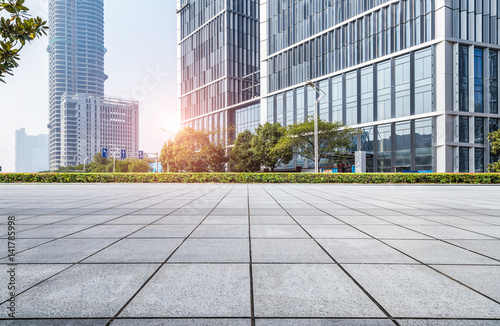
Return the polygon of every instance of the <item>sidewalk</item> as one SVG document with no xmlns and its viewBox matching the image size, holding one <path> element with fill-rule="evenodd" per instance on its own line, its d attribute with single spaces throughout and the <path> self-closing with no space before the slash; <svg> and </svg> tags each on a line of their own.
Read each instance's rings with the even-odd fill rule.
<svg viewBox="0 0 500 326">
<path fill-rule="evenodd" d="M 500 325 L 500 186 L 312 185 L 122 184 L 41 185 L 0 185 L 0 325 L 257 325 L 262 326 L 273 325 Z M 16 225 L 15 255 L 16 321 L 9 320 L 9 301 L 8 228 L 8 216 L 14 216 Z"/>
</svg>

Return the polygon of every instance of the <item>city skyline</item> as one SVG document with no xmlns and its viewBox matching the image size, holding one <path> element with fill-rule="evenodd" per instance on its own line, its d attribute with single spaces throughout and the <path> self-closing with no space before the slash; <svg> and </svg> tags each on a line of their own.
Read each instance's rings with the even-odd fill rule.
<svg viewBox="0 0 500 326">
<path fill-rule="evenodd" d="M 141 138 L 140 149 L 149 152 L 158 151 L 162 146 L 165 136 L 160 127 L 171 130 L 176 127 L 171 121 L 177 118 L 177 110 L 175 106 L 176 92 L 176 35 L 168 31 L 176 30 L 175 15 L 175 3 L 156 2 L 150 4 L 159 10 L 151 11 L 147 7 L 135 9 L 132 1 L 105 0 L 105 40 L 107 51 L 105 58 L 105 72 L 109 77 L 105 84 L 106 94 L 138 100 L 141 102 Z M 0 108 L 1 119 L 0 124 L 0 164 L 3 168 L 3 172 L 15 172 L 15 129 L 25 128 L 28 134 L 48 134 L 47 124 L 49 120 L 48 81 L 48 55 L 46 51 L 49 37 L 43 37 L 26 46 L 22 51 L 20 66 L 14 70 L 14 76 L 6 77 L 6 84 L 0 85 L 0 97 L 2 101 Z M 48 19 L 48 1 L 26 1 L 33 16 L 39 15 L 44 19 Z M 130 28 L 130 22 L 139 17 L 151 16 L 148 28 Z M 145 32 L 151 28 L 155 33 Z"/>
</svg>

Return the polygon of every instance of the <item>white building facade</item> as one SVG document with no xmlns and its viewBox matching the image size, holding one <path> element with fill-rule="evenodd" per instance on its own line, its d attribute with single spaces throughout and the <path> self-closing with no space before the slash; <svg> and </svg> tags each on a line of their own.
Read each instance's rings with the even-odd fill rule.
<svg viewBox="0 0 500 326">
<path fill-rule="evenodd" d="M 62 125 L 62 131 L 61 162 L 62 166 L 72 166 L 92 161 L 95 154 L 101 153 L 104 148 L 109 149 L 126 150 L 126 157 L 138 157 L 139 149 L 139 131 L 137 127 L 139 123 L 139 102 L 124 99 L 75 94 L 64 94 L 61 101 Z"/>
</svg>

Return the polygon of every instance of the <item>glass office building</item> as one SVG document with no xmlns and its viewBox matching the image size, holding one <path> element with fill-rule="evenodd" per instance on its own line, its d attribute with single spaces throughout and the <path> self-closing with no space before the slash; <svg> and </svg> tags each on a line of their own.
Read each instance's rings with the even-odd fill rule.
<svg viewBox="0 0 500 326">
<path fill-rule="evenodd" d="M 259 16 L 259 0 L 236 1 L 230 0 L 178 0 L 178 80 L 179 102 L 182 125 L 187 126 L 221 130 L 230 138 L 235 136 L 228 132 L 228 126 L 239 124 L 237 130 L 256 127 L 260 121 L 259 105 L 260 85 Z"/>
<path fill-rule="evenodd" d="M 485 172 L 488 164 L 496 158 L 491 157 L 486 134 L 498 129 L 500 116 L 498 112 L 498 73 L 499 29 L 498 0 L 453 1 L 437 0 L 337 0 L 333 1 L 307 0 L 261 0 L 259 10 L 260 32 L 260 104 L 235 126 L 238 131 L 253 123 L 251 118 L 260 115 L 260 122 L 276 122 L 287 125 L 302 121 L 314 113 L 317 92 L 304 84 L 309 78 L 328 95 L 319 103 L 319 116 L 326 121 L 336 121 L 363 130 L 361 136 L 354 140 L 352 151 L 367 151 L 367 171 L 372 172 L 424 171 L 445 172 Z M 297 157 L 291 164 L 312 168 L 312 163 Z"/>
</svg>

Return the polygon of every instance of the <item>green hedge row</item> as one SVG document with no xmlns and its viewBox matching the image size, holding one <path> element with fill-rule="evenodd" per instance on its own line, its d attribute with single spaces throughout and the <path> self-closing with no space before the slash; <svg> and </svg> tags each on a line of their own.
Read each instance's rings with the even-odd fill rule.
<svg viewBox="0 0 500 326">
<path fill-rule="evenodd" d="M 349 174 L 320 174 L 298 173 L 174 173 L 168 174 L 132 173 L 118 173 L 114 174 L 106 173 L 5 173 L 0 175 L 0 183 L 351 183 L 368 184 L 407 183 L 450 184 L 500 184 L 500 173 L 476 174 Z"/>
</svg>

